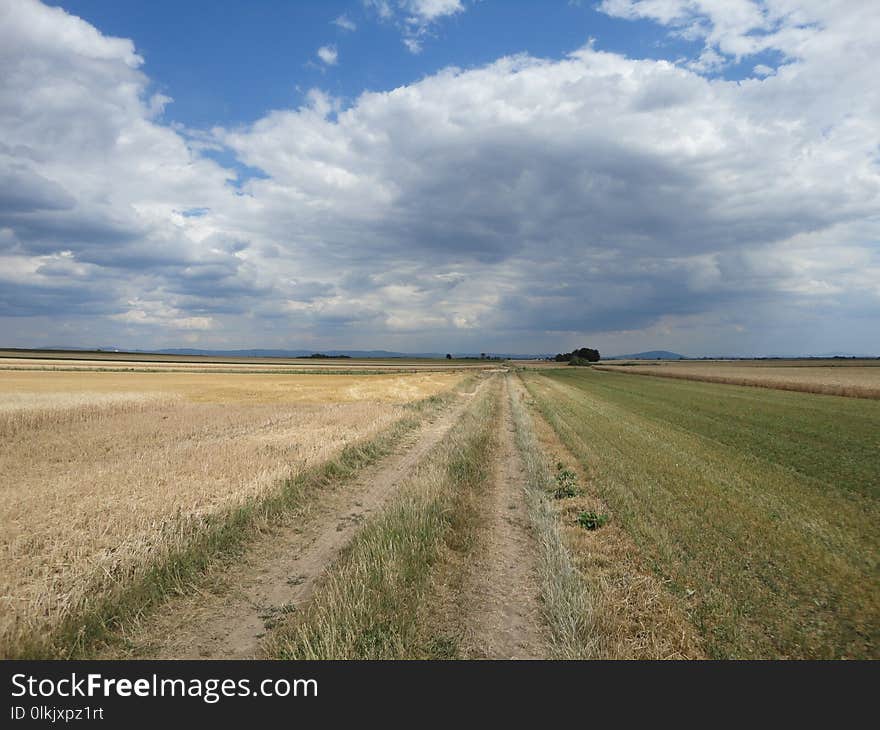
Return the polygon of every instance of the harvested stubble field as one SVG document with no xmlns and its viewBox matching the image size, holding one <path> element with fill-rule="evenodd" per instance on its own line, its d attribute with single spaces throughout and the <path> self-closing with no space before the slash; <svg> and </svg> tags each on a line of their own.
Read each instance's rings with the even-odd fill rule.
<svg viewBox="0 0 880 730">
<path fill-rule="evenodd" d="M 6 372 L 0 373 L 0 518 L 3 561 L 0 570 L 0 656 L 57 652 L 55 632 L 64 631 L 68 620 L 96 611 L 128 585 L 144 579 L 165 558 L 187 548 L 224 515 L 229 516 L 269 497 L 284 483 L 337 457 L 346 447 L 368 442 L 414 415 L 413 405 L 453 388 L 464 377 L 457 372 L 416 375 L 309 375 L 65 372 Z M 77 637 L 65 636 L 62 641 L 75 645 Z"/>
<path fill-rule="evenodd" d="M 760 360 L 756 361 L 680 361 L 622 362 L 618 364 L 609 361 L 593 367 L 597 369 L 644 375 L 759 387 L 842 396 L 880 399 L 880 360 Z"/>
<path fill-rule="evenodd" d="M 608 509 L 611 522 L 623 528 L 651 570 L 676 597 L 698 631 L 704 651 L 711 657 L 768 658 L 879 658 L 880 582 L 878 578 L 880 498 L 880 402 L 656 378 L 634 378 L 622 373 L 572 369 L 522 375 L 538 408 L 589 477 L 591 488 Z"/>
<path fill-rule="evenodd" d="M 494 368 L 498 364 L 484 360 L 436 360 L 403 358 L 371 359 L 337 358 L 274 358 L 190 356 L 137 353 L 0 350 L 0 370 L 35 370 L 125 372 L 163 372 L 297 374 L 318 372 L 328 374 L 370 374 L 424 372 L 440 372 Z"/>
</svg>

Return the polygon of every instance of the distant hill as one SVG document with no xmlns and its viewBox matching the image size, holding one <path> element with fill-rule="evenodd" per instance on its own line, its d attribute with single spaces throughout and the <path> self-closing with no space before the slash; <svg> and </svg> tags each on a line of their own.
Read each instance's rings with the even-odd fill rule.
<svg viewBox="0 0 880 730">
<path fill-rule="evenodd" d="M 687 359 L 686 356 L 673 352 L 660 350 L 631 354 L 614 356 L 610 357 L 604 357 L 605 360 L 626 360 L 630 359 L 641 360 L 678 360 Z"/>
<path fill-rule="evenodd" d="M 844 352 L 834 352 L 830 353 L 824 353 L 813 357 L 824 358 L 864 359 L 869 359 L 877 357 L 877 355 L 856 354 Z"/>
<path fill-rule="evenodd" d="M 401 358 L 422 359 L 444 359 L 446 353 L 434 352 L 403 352 L 379 350 L 303 349 L 255 349 L 219 350 L 192 348 L 171 348 L 150 350 L 118 348 L 114 346 L 94 347 L 89 348 L 70 346 L 39 347 L 39 351 L 72 352 L 98 352 L 128 354 L 151 354 L 240 358 L 299 358 L 308 357 L 318 353 L 331 357 L 344 357 L 368 359 L 376 358 L 385 359 Z M 550 356 L 546 354 L 522 354 L 489 352 L 490 357 L 506 359 L 543 359 Z M 452 351 L 453 358 L 479 358 L 481 353 L 465 353 Z"/>
<path fill-rule="evenodd" d="M 234 350 L 226 351 L 176 348 L 154 351 L 160 354 L 185 355 L 202 355 L 226 357 L 279 357 L 288 358 L 307 357 L 315 353 L 319 353 L 332 357 L 344 356 L 354 358 L 421 358 L 440 359 L 445 358 L 445 353 L 435 352 L 402 352 L 379 350 L 348 350 L 318 349 L 276 350 L 266 349 Z M 502 353 L 489 352 L 490 357 L 509 359 L 532 359 L 546 357 L 546 355 Z M 452 352 L 454 358 L 479 358 L 480 353 L 470 353 Z"/>
<path fill-rule="evenodd" d="M 293 350 L 273 349 L 214 350 L 185 348 L 173 348 L 153 351 L 159 354 L 180 355 L 193 355 L 226 357 L 293 358 L 307 357 L 317 352 L 332 357 L 345 356 L 355 358 L 402 358 L 406 357 L 427 358 L 435 358 L 444 357 L 444 354 L 432 353 L 424 353 L 412 354 L 380 350 L 334 350 L 317 348 L 313 349 L 297 349 Z"/>
</svg>

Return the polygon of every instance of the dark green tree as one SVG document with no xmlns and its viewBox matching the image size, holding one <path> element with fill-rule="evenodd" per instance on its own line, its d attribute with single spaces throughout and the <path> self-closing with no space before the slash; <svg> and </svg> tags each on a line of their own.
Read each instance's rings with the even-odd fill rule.
<svg viewBox="0 0 880 730">
<path fill-rule="evenodd" d="M 554 359 L 557 362 L 567 362 L 574 365 L 586 365 L 593 362 L 598 362 L 600 359 L 600 354 L 598 350 L 586 347 L 582 347 L 570 352 L 557 354 Z"/>
</svg>

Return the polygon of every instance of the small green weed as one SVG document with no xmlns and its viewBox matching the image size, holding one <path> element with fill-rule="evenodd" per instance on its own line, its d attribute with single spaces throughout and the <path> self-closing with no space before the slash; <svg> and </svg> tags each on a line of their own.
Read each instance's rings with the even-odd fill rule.
<svg viewBox="0 0 880 730">
<path fill-rule="evenodd" d="M 604 514 L 598 514 L 593 511 L 585 511 L 578 514 L 577 522 L 582 528 L 589 530 L 596 530 L 605 525 L 608 521 L 608 516 Z"/>
<path fill-rule="evenodd" d="M 577 481 L 577 476 L 575 472 L 566 468 L 562 462 L 557 463 L 556 486 L 552 493 L 556 499 L 560 499 L 577 496 L 579 492 Z"/>
</svg>

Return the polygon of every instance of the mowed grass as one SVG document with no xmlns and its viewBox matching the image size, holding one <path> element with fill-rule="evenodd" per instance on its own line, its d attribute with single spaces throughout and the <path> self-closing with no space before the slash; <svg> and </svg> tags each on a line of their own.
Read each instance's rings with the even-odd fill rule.
<svg viewBox="0 0 880 730">
<path fill-rule="evenodd" d="M 157 600 L 164 591 L 183 590 L 192 573 L 216 553 L 240 544 L 248 535 L 247 527 L 301 502 L 301 480 L 340 472 L 341 466 L 361 465 L 382 455 L 405 430 L 416 426 L 425 412 L 420 407 L 463 380 L 459 374 L 364 376 L 300 376 L 109 373 L 5 373 L 0 373 L 0 567 L 0 656 L 63 656 L 80 651 L 86 642 Z"/>
<path fill-rule="evenodd" d="M 516 439 L 525 465 L 527 505 L 538 545 L 537 566 L 540 577 L 543 611 L 552 641 L 552 659 L 674 659 L 703 658 L 698 635 L 676 597 L 664 589 L 663 583 L 641 564 L 639 552 L 621 526 L 614 521 L 597 530 L 584 530 L 577 517 L 587 510 L 604 516 L 609 509 L 595 494 L 589 481 L 566 466 L 573 466 L 570 455 L 548 424 L 528 406 L 533 403 L 517 380 L 512 381 L 511 404 L 516 430 Z M 559 494 L 561 463 L 572 490 Z"/>
<path fill-rule="evenodd" d="M 591 483 L 610 508 L 612 519 L 629 533 L 651 567 L 685 603 L 710 656 L 745 658 L 799 657 L 824 658 L 877 658 L 880 627 L 878 496 L 880 477 L 880 402 L 579 370 L 525 372 L 523 379 L 541 411 L 591 477 Z"/>
</svg>

